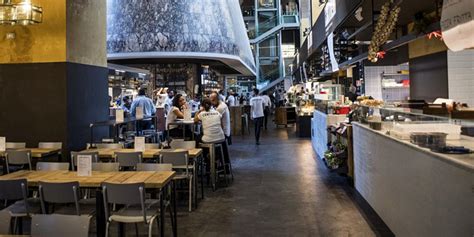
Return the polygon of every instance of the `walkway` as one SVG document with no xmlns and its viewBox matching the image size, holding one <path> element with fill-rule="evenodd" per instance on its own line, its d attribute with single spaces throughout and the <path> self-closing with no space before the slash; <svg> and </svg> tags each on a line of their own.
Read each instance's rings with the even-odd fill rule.
<svg viewBox="0 0 474 237">
<path fill-rule="evenodd" d="M 252 136 L 236 137 L 230 151 L 233 161 L 235 177 L 234 183 L 229 187 L 219 189 L 215 192 L 207 191 L 205 200 L 200 202 L 199 208 L 190 214 L 181 212 L 179 216 L 179 236 L 325 236 L 390 236 L 382 224 L 366 220 L 373 219 L 370 214 L 364 214 L 358 200 L 360 199 L 349 186 L 346 179 L 335 174 L 329 172 L 321 161 L 316 159 L 309 139 L 300 139 L 295 137 L 293 128 L 272 128 L 263 134 L 262 145 L 256 146 Z"/>
</svg>

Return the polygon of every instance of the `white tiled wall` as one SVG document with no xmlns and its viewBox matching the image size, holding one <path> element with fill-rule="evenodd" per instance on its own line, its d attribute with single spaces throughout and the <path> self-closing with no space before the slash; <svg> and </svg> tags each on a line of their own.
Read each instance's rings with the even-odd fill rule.
<svg viewBox="0 0 474 237">
<path fill-rule="evenodd" d="M 466 168 L 462 168 L 425 152 L 379 133 L 355 123 L 353 125 L 355 186 L 357 190 L 390 228 L 396 236 L 428 236 L 432 237 L 457 236 L 473 236 L 473 221 L 474 205 L 473 198 L 474 172 Z"/>
<path fill-rule="evenodd" d="M 375 98 L 380 100 L 383 99 L 382 96 L 381 73 L 382 74 L 383 72 L 388 73 L 397 73 L 398 71 L 405 70 L 409 70 L 409 68 L 408 64 L 401 64 L 403 65 L 391 66 L 367 66 L 364 68 L 365 80 L 365 95 L 369 95 Z"/>
<path fill-rule="evenodd" d="M 458 52 L 454 52 L 448 51 L 448 78 L 449 98 L 459 102 L 467 103 L 472 107 L 474 107 L 474 50 L 465 50 Z"/>
</svg>

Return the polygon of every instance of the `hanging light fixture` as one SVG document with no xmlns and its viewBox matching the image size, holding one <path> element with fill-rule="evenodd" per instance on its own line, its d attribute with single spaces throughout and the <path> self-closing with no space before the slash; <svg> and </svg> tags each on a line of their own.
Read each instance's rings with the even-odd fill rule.
<svg viewBox="0 0 474 237">
<path fill-rule="evenodd" d="M 41 7 L 32 4 L 30 0 L 22 0 L 18 2 L 14 3 L 10 0 L 0 0 L 0 24 L 4 24 L 13 25 L 17 24 L 22 25 L 26 25 L 37 24 L 42 22 L 42 15 L 43 11 Z"/>
</svg>

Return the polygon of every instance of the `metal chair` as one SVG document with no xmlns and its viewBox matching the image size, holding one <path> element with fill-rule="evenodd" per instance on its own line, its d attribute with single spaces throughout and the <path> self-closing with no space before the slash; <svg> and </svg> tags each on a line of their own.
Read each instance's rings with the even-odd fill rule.
<svg viewBox="0 0 474 237">
<path fill-rule="evenodd" d="M 26 165 L 28 165 L 28 169 L 30 170 L 32 169 L 31 162 L 31 151 L 29 150 L 8 150 L 5 155 L 6 161 L 6 170 L 8 174 L 10 171 L 10 165 L 21 166 L 20 168 L 22 168 Z"/>
<path fill-rule="evenodd" d="M 160 163 L 172 164 L 173 169 L 177 171 L 178 174 L 172 179 L 176 180 L 180 180 L 187 179 L 189 183 L 189 211 L 192 211 L 193 184 L 194 172 L 194 165 L 189 163 L 188 155 L 188 151 L 175 151 L 171 150 L 171 151 L 164 150 L 160 152 Z"/>
<path fill-rule="evenodd" d="M 11 223 L 11 217 L 9 211 L 5 209 L 5 210 L 0 211 L 0 236 L 3 235 L 8 235 L 12 233 L 10 233 Z"/>
<path fill-rule="evenodd" d="M 112 162 L 108 162 L 106 163 L 92 163 L 92 171 L 112 172 L 115 172 L 120 170 L 120 166 L 119 163 Z"/>
<path fill-rule="evenodd" d="M 124 168 L 130 168 L 130 166 L 133 170 L 137 170 L 136 169 L 137 164 L 142 162 L 142 152 L 114 152 L 115 162 L 118 162 L 121 170 Z"/>
<path fill-rule="evenodd" d="M 69 169 L 69 163 L 65 162 L 37 162 L 36 166 L 36 170 L 39 171 L 54 171 L 59 170 L 68 171 Z"/>
<path fill-rule="evenodd" d="M 137 165 L 137 171 L 172 171 L 173 164 L 164 164 L 146 163 L 140 163 L 138 164 Z"/>
<path fill-rule="evenodd" d="M 71 237 L 89 237 L 89 229 L 91 216 L 75 216 L 65 215 L 53 214 L 51 215 L 33 215 L 32 219 L 31 228 L 31 235 L 34 236 L 62 237 L 66 236 Z"/>
<path fill-rule="evenodd" d="M 21 226 L 23 216 L 24 217 L 28 217 L 33 213 L 37 213 L 40 211 L 39 204 L 38 200 L 34 198 L 28 198 L 28 187 L 26 179 L 19 179 L 15 180 L 0 180 L 0 200 L 3 200 L 5 202 L 5 206 L 9 206 L 4 210 L 9 212 L 10 217 L 14 218 L 14 224 L 13 231 L 15 232 L 18 226 Z M 8 204 L 14 202 L 10 205 Z"/>
<path fill-rule="evenodd" d="M 159 209 L 157 205 L 159 205 L 159 200 L 146 199 L 144 183 L 123 184 L 103 183 L 102 186 L 102 190 L 104 198 L 104 204 L 105 216 L 107 221 L 106 228 L 106 236 L 108 236 L 111 222 L 128 223 L 145 223 L 148 227 L 148 236 L 152 236 L 152 230 L 154 221 L 159 219 Z M 125 205 L 125 207 L 117 211 L 110 210 L 109 204 Z"/>
<path fill-rule="evenodd" d="M 197 148 L 196 147 L 196 142 L 194 141 L 187 141 L 177 140 L 173 140 L 170 145 L 172 149 L 183 149 L 188 150 Z"/>
<path fill-rule="evenodd" d="M 59 183 L 55 182 L 53 183 L 40 181 L 38 186 L 39 190 L 40 199 L 41 205 L 41 209 L 43 214 L 49 214 L 45 203 L 58 204 L 74 204 L 74 209 L 66 207 L 57 210 L 59 213 L 71 215 L 72 214 L 78 215 L 85 214 L 91 214 L 95 211 L 95 206 L 88 205 L 85 201 L 82 201 L 80 197 L 79 182 L 67 182 Z"/>
<path fill-rule="evenodd" d="M 92 163 L 99 162 L 99 153 L 97 152 L 92 152 L 94 151 L 88 152 L 73 152 L 75 151 L 71 152 L 71 166 L 73 171 L 76 170 L 77 164 L 77 156 L 80 155 L 88 155 L 92 156 Z"/>
<path fill-rule="evenodd" d="M 24 142 L 6 142 L 6 149 L 17 149 L 26 148 L 26 143 Z"/>
<path fill-rule="evenodd" d="M 157 143 L 146 143 L 145 145 L 145 149 L 160 149 L 161 144 Z"/>
</svg>

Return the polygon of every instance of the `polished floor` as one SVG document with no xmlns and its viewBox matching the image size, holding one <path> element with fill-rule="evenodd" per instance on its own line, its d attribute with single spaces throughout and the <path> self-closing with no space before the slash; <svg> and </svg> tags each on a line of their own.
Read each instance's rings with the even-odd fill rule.
<svg viewBox="0 0 474 237">
<path fill-rule="evenodd" d="M 234 143 L 230 149 L 234 167 L 235 181 L 228 187 L 223 187 L 214 192 L 207 190 L 205 200 L 201 201 L 197 210 L 190 213 L 180 212 L 178 236 L 338 236 L 393 236 L 383 223 L 364 203 L 361 199 L 349 185 L 346 178 L 329 172 L 321 161 L 316 159 L 309 139 L 300 139 L 295 137 L 294 128 L 277 128 L 271 127 L 268 131 L 264 131 L 260 146 L 256 146 L 252 136 L 234 137 Z"/>
</svg>

